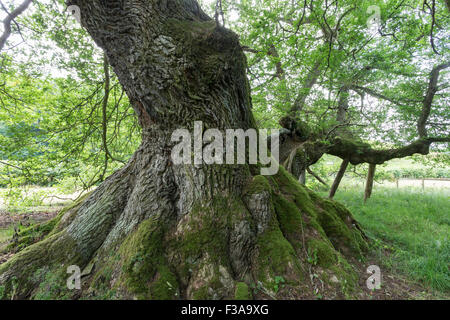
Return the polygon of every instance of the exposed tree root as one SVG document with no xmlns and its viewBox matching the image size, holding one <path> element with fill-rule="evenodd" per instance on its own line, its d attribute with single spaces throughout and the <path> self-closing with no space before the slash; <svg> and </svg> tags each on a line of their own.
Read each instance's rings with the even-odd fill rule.
<svg viewBox="0 0 450 320">
<path fill-rule="evenodd" d="M 33 244 L 21 243 L 21 251 L 0 267 L 0 291 L 3 299 L 48 298 L 126 299 L 130 298 L 151 299 L 212 299 L 235 298 L 295 298 L 317 294 L 326 297 L 352 297 L 357 291 L 358 278 L 348 259 L 360 258 L 368 246 L 350 213 L 338 203 L 320 198 L 300 184 L 282 168 L 275 177 L 251 176 L 252 169 L 247 168 L 245 188 L 239 192 L 224 189 L 204 195 L 205 191 L 196 194 L 195 189 L 179 189 L 194 183 L 215 185 L 201 174 L 205 169 L 170 166 L 159 153 L 150 155 L 140 149 L 124 169 L 117 172 L 84 200 L 61 213 L 51 224 L 52 228 L 41 242 Z M 67 269 L 71 265 L 78 265 L 82 271 L 82 290 L 69 290 L 66 285 Z"/>
</svg>

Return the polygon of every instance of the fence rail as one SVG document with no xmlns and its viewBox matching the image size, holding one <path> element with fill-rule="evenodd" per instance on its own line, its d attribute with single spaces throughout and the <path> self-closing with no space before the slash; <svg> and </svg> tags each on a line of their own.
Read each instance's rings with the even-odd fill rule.
<svg viewBox="0 0 450 320">
<path fill-rule="evenodd" d="M 398 178 L 400 179 L 396 179 L 396 187 L 399 188 L 400 182 L 403 181 L 420 181 L 422 189 L 425 189 L 425 182 L 428 181 L 446 182 L 450 182 L 450 178 Z"/>
</svg>

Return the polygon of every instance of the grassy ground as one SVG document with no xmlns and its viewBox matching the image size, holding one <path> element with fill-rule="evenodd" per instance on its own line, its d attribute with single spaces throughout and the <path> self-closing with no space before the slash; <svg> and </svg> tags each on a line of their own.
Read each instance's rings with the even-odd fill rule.
<svg viewBox="0 0 450 320">
<path fill-rule="evenodd" d="M 367 203 L 363 204 L 363 188 L 362 181 L 345 180 L 334 198 L 346 205 L 353 213 L 375 245 L 374 253 L 381 269 L 388 275 L 384 281 L 389 281 L 389 275 L 396 274 L 411 281 L 411 286 L 416 282 L 420 282 L 423 289 L 418 288 L 419 292 L 425 291 L 440 299 L 450 297 L 450 189 L 446 188 L 435 189 L 430 188 L 423 191 L 419 188 L 398 188 L 375 184 L 374 193 Z M 29 222 L 51 218 L 44 216 L 44 212 L 39 213 L 36 207 L 30 208 L 21 206 L 14 215 L 14 224 L 3 223 L 3 227 L 0 227 L 0 246 L 14 234 L 13 224 L 18 226 L 18 220 L 23 221 L 22 217 L 29 216 Z M 55 207 L 49 205 L 42 211 L 54 211 Z M 0 209 L 0 218 L 7 213 Z M 327 192 L 322 192 L 322 196 L 327 196 Z M 407 287 L 398 291 L 411 289 Z"/>
<path fill-rule="evenodd" d="M 6 228 L 0 228 L 0 244 L 10 239 L 14 233 L 14 229 L 13 226 L 10 226 Z"/>
<path fill-rule="evenodd" d="M 380 266 L 403 274 L 414 281 L 419 281 L 426 286 L 446 294 L 450 294 L 450 190 L 431 190 L 423 192 L 419 189 L 400 189 L 380 187 L 376 188 L 372 197 L 365 205 L 363 201 L 363 189 L 349 186 L 343 188 L 336 194 L 335 199 L 342 202 L 351 210 L 366 232 L 368 236 L 375 240 L 377 251 L 384 266 Z"/>
</svg>

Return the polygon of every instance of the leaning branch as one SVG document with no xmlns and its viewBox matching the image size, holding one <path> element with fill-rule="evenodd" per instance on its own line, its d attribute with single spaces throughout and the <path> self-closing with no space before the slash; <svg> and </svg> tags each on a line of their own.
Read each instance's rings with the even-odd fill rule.
<svg viewBox="0 0 450 320">
<path fill-rule="evenodd" d="M 427 91 L 425 97 L 423 101 L 422 111 L 417 124 L 418 131 L 420 139 L 427 137 L 426 123 L 429 117 L 433 100 L 436 92 L 437 92 L 438 88 L 437 84 L 440 72 L 444 69 L 450 67 L 450 61 L 439 65 L 433 68 L 431 72 L 428 86 Z"/>
<path fill-rule="evenodd" d="M 349 87 L 349 88 L 357 92 L 360 91 L 362 91 L 376 98 L 388 101 L 394 104 L 398 105 L 402 105 L 401 103 L 376 91 L 372 89 L 369 88 L 356 85 L 353 85 Z"/>
<path fill-rule="evenodd" d="M 331 199 L 333 199 L 334 196 L 346 171 L 349 163 L 349 161 L 348 159 L 344 159 L 341 164 L 340 168 L 337 174 L 330 190 L 329 197 Z"/>
<path fill-rule="evenodd" d="M 324 186 L 329 187 L 327 183 L 314 172 L 309 168 L 311 167 L 307 167 L 306 169 L 309 174 L 311 175 L 317 180 L 324 185 Z"/>
<path fill-rule="evenodd" d="M 343 159 L 349 159 L 351 164 L 355 165 L 363 163 L 382 164 L 392 159 L 408 157 L 414 154 L 418 154 L 427 155 L 431 144 L 437 142 L 450 142 L 450 137 L 436 137 L 419 139 L 405 146 L 397 148 L 377 150 L 372 148 L 370 145 L 361 142 L 344 139 L 337 137 L 331 144 L 326 152 L 326 153 L 337 156 Z"/>
<path fill-rule="evenodd" d="M 25 11 L 32 2 L 34 0 L 26 0 L 14 10 L 10 13 L 8 13 L 8 15 L 3 22 L 4 26 L 4 30 L 3 33 L 0 38 L 0 51 L 1 51 L 6 43 L 7 40 L 11 34 L 11 24 L 14 20 L 15 19 Z"/>
<path fill-rule="evenodd" d="M 291 109 L 291 113 L 296 113 L 303 110 L 306 100 L 312 88 L 316 83 L 320 74 L 320 67 L 322 62 L 321 59 L 318 59 L 306 77 L 304 84 L 296 98 L 294 103 Z"/>
</svg>

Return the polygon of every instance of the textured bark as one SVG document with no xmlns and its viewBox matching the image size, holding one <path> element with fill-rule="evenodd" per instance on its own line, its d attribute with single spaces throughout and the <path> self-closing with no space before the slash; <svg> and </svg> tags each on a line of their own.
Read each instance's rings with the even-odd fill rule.
<svg viewBox="0 0 450 320">
<path fill-rule="evenodd" d="M 341 88 L 341 89 L 339 97 L 338 107 L 336 119 L 339 123 L 344 124 L 347 120 L 347 114 L 349 106 L 349 87 L 345 86 Z"/>
<path fill-rule="evenodd" d="M 237 128 L 246 129 L 254 126 L 249 88 L 245 72 L 246 62 L 236 34 L 221 27 L 203 13 L 194 0 L 132 0 L 126 1 L 74 0 L 69 3 L 80 6 L 82 24 L 105 53 L 133 105 L 143 129 L 143 143 L 125 166 L 110 177 L 83 202 L 59 215 L 56 225 L 43 241 L 30 245 L 0 267 L 0 283 L 6 298 L 70 298 L 213 299 L 234 298 L 234 288 L 252 285 L 259 288 L 248 297 L 270 297 L 291 298 L 313 296 L 316 288 L 309 280 L 315 268 L 324 274 L 330 289 L 323 296 L 340 297 L 355 294 L 358 280 L 353 269 L 341 265 L 346 256 L 360 256 L 367 247 L 350 213 L 340 205 L 320 198 L 306 189 L 281 168 L 276 176 L 268 178 L 259 175 L 259 167 L 247 165 L 173 165 L 170 155 L 174 143 L 170 141 L 173 130 L 180 128 L 192 129 L 194 121 L 202 120 L 206 128 Z M 83 270 L 83 289 L 75 293 L 65 288 L 66 266 L 76 264 Z M 286 281 L 286 288 L 279 290 L 276 278 L 282 276 Z M 316 261 L 312 267 L 306 265 L 313 255 Z M 333 275 L 340 280 L 328 282 Z"/>
</svg>

